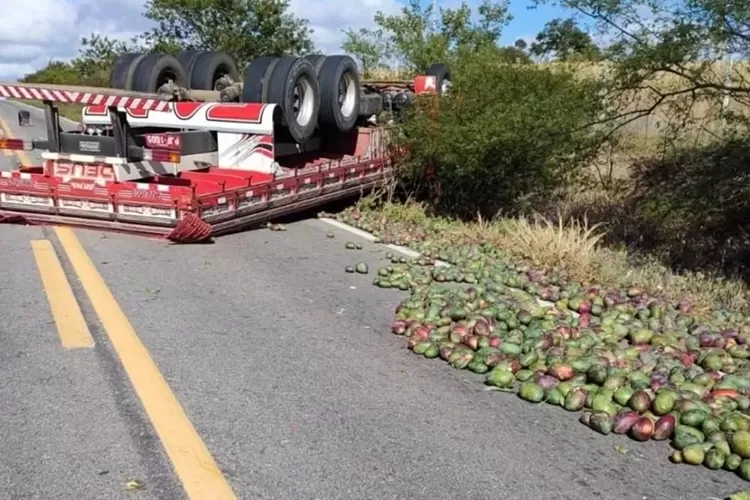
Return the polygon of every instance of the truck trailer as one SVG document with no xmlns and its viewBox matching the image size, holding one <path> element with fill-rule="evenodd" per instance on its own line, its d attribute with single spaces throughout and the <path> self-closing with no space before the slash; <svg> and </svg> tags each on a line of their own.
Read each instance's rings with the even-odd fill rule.
<svg viewBox="0 0 750 500">
<path fill-rule="evenodd" d="M 240 80 L 235 62 L 223 52 L 188 50 L 178 55 L 124 53 L 111 69 L 109 87 L 92 87 L 0 82 L 0 96 L 11 99 L 43 101 L 47 138 L 32 140 L 0 138 L 0 149 L 22 151 L 41 150 L 42 165 L 19 165 L 16 170 L 0 172 L 0 222 L 68 225 L 163 237 L 175 242 L 192 243 L 253 227 L 272 219 L 319 207 L 333 201 L 360 195 L 380 185 L 391 170 L 392 158 L 388 140 L 389 121 L 399 116 L 421 93 L 437 96 L 450 91 L 450 71 L 441 63 L 411 81 L 367 81 L 360 78 L 356 64 L 350 56 L 260 57 L 251 63 Z M 83 105 L 80 127 L 63 130 L 57 105 L 63 103 Z"/>
</svg>

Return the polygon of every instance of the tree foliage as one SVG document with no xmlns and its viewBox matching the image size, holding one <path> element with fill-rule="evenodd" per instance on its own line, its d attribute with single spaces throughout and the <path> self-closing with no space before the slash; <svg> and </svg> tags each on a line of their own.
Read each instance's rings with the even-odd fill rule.
<svg viewBox="0 0 750 500">
<path fill-rule="evenodd" d="M 71 65 L 79 74 L 79 80 L 86 85 L 97 86 L 105 86 L 109 84 L 109 77 L 111 69 L 118 57 L 123 53 L 133 51 L 146 52 L 150 50 L 141 44 L 137 38 L 132 39 L 128 42 L 114 40 L 108 37 L 92 34 L 91 36 L 82 38 L 78 56 L 72 60 Z"/>
<path fill-rule="evenodd" d="M 47 83 L 69 85 L 108 86 L 110 71 L 117 57 L 123 53 L 131 51 L 147 52 L 154 50 L 141 43 L 138 38 L 134 38 L 127 42 L 113 39 L 93 33 L 90 37 L 82 37 L 78 55 L 69 62 L 51 61 L 43 68 L 24 77 L 22 81 L 29 83 Z"/>
<path fill-rule="evenodd" d="M 496 49 L 499 59 L 503 61 L 508 63 L 527 64 L 532 62 L 527 52 L 515 46 L 508 46 L 504 47 L 499 47 Z"/>
<path fill-rule="evenodd" d="M 314 47 L 310 37 L 312 33 L 307 20 L 299 18 L 288 12 L 289 0 L 148 0 L 144 17 L 159 24 L 145 36 L 152 45 L 176 48 L 193 48 L 201 50 L 219 50 L 227 52 L 241 66 L 260 56 L 303 55 L 312 51 Z"/>
<path fill-rule="evenodd" d="M 363 76 L 367 78 L 371 77 L 374 71 L 387 68 L 390 51 L 390 45 L 389 41 L 384 34 L 382 29 L 372 29 L 362 28 L 358 31 L 350 30 L 344 30 L 345 39 L 341 47 L 344 51 L 359 60 L 362 70 Z"/>
<path fill-rule="evenodd" d="M 616 115 L 624 123 L 636 120 L 668 105 L 672 114 L 681 116 L 683 124 L 694 119 L 693 108 L 698 102 L 719 102 L 724 96 L 742 109 L 750 104 L 750 84 L 744 65 L 740 65 L 730 72 L 727 65 L 719 62 L 728 54 L 733 54 L 736 59 L 746 60 L 750 53 L 750 0 L 687 0 L 680 2 L 657 2 L 650 0 L 536 0 L 537 2 L 558 4 L 592 20 L 599 33 L 610 42 L 605 52 L 611 84 L 610 102 L 618 104 Z"/>
<path fill-rule="evenodd" d="M 431 4 L 424 8 L 420 0 L 411 0 L 398 14 L 388 15 L 378 11 L 374 19 L 381 45 L 390 49 L 389 59 L 393 59 L 399 66 L 411 72 L 424 72 L 435 62 L 449 63 L 459 54 L 473 53 L 485 47 L 495 47 L 504 27 L 511 19 L 506 1 L 483 0 L 477 10 L 477 20 L 473 22 L 473 12 L 465 1 L 457 9 L 441 8 L 438 12 L 434 12 Z M 366 31 L 358 34 L 350 34 L 345 48 L 365 45 L 373 32 Z"/>
<path fill-rule="evenodd" d="M 69 63 L 60 61 L 52 60 L 44 68 L 24 76 L 20 81 L 27 83 L 45 83 L 61 85 L 73 85 L 81 83 L 78 71 Z"/>
<path fill-rule="evenodd" d="M 536 56 L 552 56 L 559 61 L 584 60 L 598 60 L 601 56 L 601 52 L 588 33 L 584 32 L 576 23 L 574 19 L 553 19 L 547 23 L 537 35 L 529 51 Z"/>
<path fill-rule="evenodd" d="M 429 101 L 421 103 L 406 119 L 400 139 L 410 154 L 403 164 L 402 179 L 407 189 L 413 189 L 441 209 L 455 214 L 472 217 L 478 212 L 491 217 L 499 211 L 521 211 L 546 198 L 589 160 L 596 144 L 596 136 L 582 126 L 595 119 L 601 108 L 595 81 L 580 79 L 570 72 L 533 65 L 504 64 L 493 50 L 483 50 L 463 60 L 455 69 L 451 95 L 441 98 L 438 109 Z M 435 179 L 425 184 L 425 165 L 435 166 Z"/>
</svg>

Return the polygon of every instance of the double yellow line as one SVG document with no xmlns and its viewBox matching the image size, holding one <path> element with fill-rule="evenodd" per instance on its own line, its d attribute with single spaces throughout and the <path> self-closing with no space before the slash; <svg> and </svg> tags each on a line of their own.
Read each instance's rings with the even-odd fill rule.
<svg viewBox="0 0 750 500">
<path fill-rule="evenodd" d="M 135 390 L 190 500 L 222 500 L 236 499 L 235 495 L 209 451 L 139 337 L 72 229 L 65 227 L 54 227 L 55 234 Z M 67 348 L 91 348 L 95 343 L 52 243 L 48 240 L 33 240 L 31 245 L 63 346 Z M 9 125 L 0 117 L 0 130 L 10 137 Z M 25 166 L 31 164 L 23 151 L 17 154 Z"/>
</svg>

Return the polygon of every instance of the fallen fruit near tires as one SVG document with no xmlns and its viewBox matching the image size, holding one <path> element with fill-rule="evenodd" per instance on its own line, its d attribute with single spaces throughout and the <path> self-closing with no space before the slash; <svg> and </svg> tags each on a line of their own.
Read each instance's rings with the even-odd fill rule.
<svg viewBox="0 0 750 500">
<path fill-rule="evenodd" d="M 636 441 L 646 441 L 650 440 L 654 432 L 654 423 L 651 418 L 643 416 L 636 421 L 630 429 L 629 435 Z"/>
<path fill-rule="evenodd" d="M 519 391 L 519 396 L 523 399 L 530 402 L 537 403 L 541 402 L 544 396 L 544 391 L 542 387 L 532 382 L 526 382 L 521 384 Z"/>
<path fill-rule="evenodd" d="M 686 300 L 672 301 L 636 286 L 615 290 L 572 281 L 554 269 L 541 271 L 513 261 L 506 252 L 488 243 L 432 241 L 417 225 L 398 235 L 384 222 L 361 213 L 356 219 L 342 220 L 374 234 L 384 242 L 410 246 L 422 256 L 409 258 L 388 252 L 372 284 L 409 292 L 396 309 L 392 333 L 408 338 L 409 349 L 428 358 L 439 358 L 454 368 L 479 373 L 485 384 L 500 392 L 514 392 L 524 401 L 562 407 L 571 412 L 582 412 L 579 421 L 602 435 L 625 434 L 637 441 L 667 441 L 675 448 L 670 461 L 729 471 L 750 479 L 750 318 L 723 310 L 697 314 Z M 539 411 L 549 411 L 546 405 L 539 405 Z M 438 259 L 451 265 L 436 265 Z"/>
</svg>

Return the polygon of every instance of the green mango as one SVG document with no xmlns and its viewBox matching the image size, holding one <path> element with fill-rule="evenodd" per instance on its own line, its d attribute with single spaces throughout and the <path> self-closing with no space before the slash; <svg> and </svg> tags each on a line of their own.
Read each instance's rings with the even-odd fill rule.
<svg viewBox="0 0 750 500">
<path fill-rule="evenodd" d="M 655 415 L 662 416 L 668 414 L 673 410 L 677 399 L 677 395 L 675 392 L 666 390 L 661 390 L 656 396 L 651 406 L 651 410 Z"/>
<path fill-rule="evenodd" d="M 690 410 L 683 413 L 680 418 L 680 423 L 684 425 L 688 425 L 696 428 L 700 428 L 701 426 L 708 416 L 709 415 L 701 410 Z"/>
<path fill-rule="evenodd" d="M 544 397 L 544 391 L 542 387 L 535 383 L 531 382 L 525 382 L 521 384 L 518 394 L 521 398 L 529 402 L 538 403 L 542 401 Z"/>
<path fill-rule="evenodd" d="M 697 465 L 703 463 L 705 459 L 706 453 L 705 448 L 702 443 L 696 443 L 685 446 L 682 450 L 683 462 L 693 465 Z"/>
<path fill-rule="evenodd" d="M 750 459 L 743 459 L 740 464 L 737 470 L 738 474 L 746 481 L 750 481 Z"/>
<path fill-rule="evenodd" d="M 623 406 L 627 406 L 629 401 L 635 391 L 630 387 L 625 387 L 621 387 L 616 390 L 613 398 L 619 405 Z"/>
<path fill-rule="evenodd" d="M 492 386 L 504 388 L 512 387 L 515 379 L 511 371 L 496 367 L 488 373 L 485 379 L 486 384 Z"/>
<path fill-rule="evenodd" d="M 744 431 L 739 431 L 732 434 L 730 442 L 733 453 L 735 453 L 745 459 L 750 458 L 750 432 Z"/>
<path fill-rule="evenodd" d="M 675 428 L 672 443 L 674 447 L 680 450 L 684 449 L 687 446 L 692 444 L 703 443 L 705 440 L 705 435 L 700 431 L 692 427 L 679 424 L 675 426 Z"/>
<path fill-rule="evenodd" d="M 468 364 L 468 369 L 475 373 L 482 374 L 486 373 L 490 369 L 486 364 L 479 360 L 474 360 Z"/>
<path fill-rule="evenodd" d="M 557 406 L 562 406 L 565 400 L 564 396 L 561 393 L 557 388 L 553 388 L 548 390 L 545 396 L 545 401 L 549 404 Z"/>
<path fill-rule="evenodd" d="M 703 464 L 708 468 L 712 470 L 716 470 L 721 469 L 724 465 L 727 455 L 725 455 L 720 451 L 715 448 L 713 448 L 707 452 L 703 461 Z"/>
<path fill-rule="evenodd" d="M 734 454 L 730 454 L 725 460 L 723 468 L 729 471 L 734 471 L 738 469 L 743 459 L 738 455 Z"/>
</svg>

